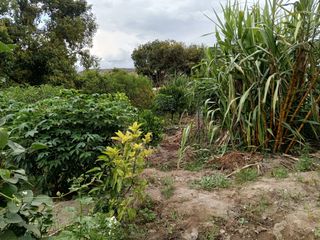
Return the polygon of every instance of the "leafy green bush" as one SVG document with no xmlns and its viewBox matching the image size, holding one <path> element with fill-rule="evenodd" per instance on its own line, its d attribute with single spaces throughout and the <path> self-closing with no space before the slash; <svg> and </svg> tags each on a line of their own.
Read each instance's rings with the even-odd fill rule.
<svg viewBox="0 0 320 240">
<path fill-rule="evenodd" d="M 110 72 L 104 73 L 100 73 L 96 71 L 89 71 L 82 73 L 76 83 L 77 87 L 87 93 L 112 93 L 121 92 L 126 94 L 134 106 L 141 108 L 147 108 L 151 106 L 153 98 L 153 93 L 151 81 L 147 78 L 142 76 L 137 75 L 133 73 L 129 73 L 119 70 L 115 70 Z"/>
<path fill-rule="evenodd" d="M 24 146 L 28 146 L 34 142 L 40 143 L 48 147 L 36 152 L 28 152 L 23 157 L 19 156 L 13 156 L 16 164 L 21 168 L 26 169 L 27 173 L 36 176 L 37 186 L 53 194 L 59 191 L 67 192 L 70 185 L 67 180 L 79 176 L 84 172 L 93 167 L 95 160 L 104 146 L 110 143 L 110 138 L 115 131 L 125 128 L 137 118 L 136 109 L 131 106 L 127 98 L 122 94 L 112 95 L 100 94 L 87 95 L 68 90 L 63 92 L 61 96 L 39 101 L 35 104 L 31 104 L 21 109 L 15 109 L 14 113 L 8 117 L 8 124 L 13 135 L 18 143 Z"/>
<path fill-rule="evenodd" d="M 188 107 L 188 99 L 186 95 L 186 90 L 181 87 L 171 86 L 170 85 L 160 89 L 154 100 L 154 110 L 162 114 L 169 113 L 173 116 L 176 112 L 177 113 L 181 115 Z"/>
<path fill-rule="evenodd" d="M 48 228 L 52 223 L 52 201 L 48 196 L 44 195 L 34 196 L 33 191 L 26 188 L 25 186 L 28 180 L 24 170 L 20 169 L 16 169 L 13 167 L 6 167 L 5 164 L 7 155 L 3 150 L 10 145 L 10 147 L 14 144 L 9 139 L 9 135 L 5 129 L 0 128 L 0 161 L 1 159 L 0 173 L 0 239 L 19 239 L 16 237 L 24 237 L 24 239 L 30 239 L 41 238 L 41 236 L 47 232 Z"/>
<path fill-rule="evenodd" d="M 97 209 L 101 211 L 106 212 L 111 216 L 115 216 L 120 221 L 125 218 L 130 219 L 134 218 L 136 214 L 135 209 L 131 207 L 135 200 L 144 198 L 144 189 L 146 185 L 146 181 L 139 176 L 145 168 L 145 158 L 151 154 L 151 150 L 146 146 L 151 140 L 151 134 L 149 133 L 143 136 L 140 130 L 141 125 L 136 122 L 124 133 L 118 130 L 115 137 L 111 137 L 116 143 L 114 147 L 107 147 L 97 161 L 97 166 L 88 172 L 91 180 L 89 185 L 93 186 L 89 193 L 96 197 Z"/>
<path fill-rule="evenodd" d="M 152 145 L 156 145 L 160 143 L 161 142 L 164 130 L 164 121 L 160 118 L 155 115 L 151 110 L 142 110 L 144 111 L 140 112 L 138 120 L 142 125 L 141 124 L 141 129 L 145 134 L 149 132 L 153 133 L 152 134 L 152 140 L 150 144 Z"/>
</svg>

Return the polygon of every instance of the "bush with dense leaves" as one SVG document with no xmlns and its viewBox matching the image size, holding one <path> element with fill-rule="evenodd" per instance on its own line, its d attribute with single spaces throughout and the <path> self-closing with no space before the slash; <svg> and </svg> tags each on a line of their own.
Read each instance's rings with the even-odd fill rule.
<svg viewBox="0 0 320 240">
<path fill-rule="evenodd" d="M 88 171 L 90 181 L 89 185 L 91 189 L 89 192 L 95 199 L 97 210 L 110 214 L 110 216 L 114 216 L 120 221 L 125 219 L 132 220 L 136 215 L 135 205 L 136 201 L 144 199 L 144 190 L 146 186 L 146 180 L 140 177 L 146 165 L 145 160 L 153 151 L 148 146 L 151 140 L 153 134 L 149 133 L 145 134 L 140 130 L 141 124 L 134 122 L 128 129 L 126 132 L 118 131 L 112 139 L 116 142 L 113 147 L 107 146 L 97 160 L 96 167 Z"/>
<path fill-rule="evenodd" d="M 27 184 L 28 179 L 23 169 L 16 169 L 15 167 L 7 165 L 7 158 L 9 153 L 22 154 L 25 152 L 20 150 L 24 148 L 8 139 L 9 135 L 6 129 L 1 128 L 2 123 L 0 123 L 0 202 L 0 239 L 38 239 L 45 234 L 52 223 L 52 210 L 53 202 L 48 196 L 42 195 L 34 196 L 33 191 L 25 187 L 31 187 Z M 35 151 L 36 147 L 31 148 L 29 149 Z"/>
<path fill-rule="evenodd" d="M 170 113 L 173 116 L 177 112 L 180 116 L 187 108 L 188 110 L 188 100 L 186 90 L 183 88 L 172 85 L 173 86 L 167 86 L 163 88 L 161 88 L 159 92 L 156 96 L 154 102 L 154 110 L 162 114 Z"/>
<path fill-rule="evenodd" d="M 161 142 L 164 130 L 164 123 L 163 119 L 157 116 L 150 110 L 144 110 L 139 114 L 138 118 L 138 122 L 142 124 L 141 129 L 146 135 L 148 132 L 152 133 L 152 138 L 151 145 L 156 145 L 160 143 Z"/>
<path fill-rule="evenodd" d="M 151 106 L 154 94 L 153 93 L 151 81 L 145 77 L 119 70 L 114 70 L 110 72 L 102 73 L 96 71 L 87 71 L 81 74 L 76 82 L 76 87 L 82 90 L 86 93 L 112 93 L 121 92 L 126 94 L 134 106 L 141 108 L 147 108 Z"/>
<path fill-rule="evenodd" d="M 34 153 L 27 153 L 24 157 L 18 156 L 14 157 L 15 163 L 20 167 L 26 169 L 28 173 L 36 177 L 37 186 L 47 191 L 51 194 L 55 194 L 58 191 L 67 192 L 69 187 L 68 179 L 79 176 L 80 174 L 93 167 L 95 160 L 104 146 L 110 143 L 110 138 L 114 132 L 126 127 L 137 118 L 136 109 L 130 105 L 129 101 L 125 95 L 121 94 L 112 95 L 102 94 L 94 94 L 90 95 L 84 94 L 80 94 L 75 91 L 66 90 L 60 95 L 62 96 L 41 100 L 34 104 L 27 105 L 23 108 L 13 109 L 11 115 L 7 116 L 8 125 L 15 139 L 19 144 L 27 146 L 34 142 L 38 142 L 47 146 L 46 148 Z"/>
</svg>

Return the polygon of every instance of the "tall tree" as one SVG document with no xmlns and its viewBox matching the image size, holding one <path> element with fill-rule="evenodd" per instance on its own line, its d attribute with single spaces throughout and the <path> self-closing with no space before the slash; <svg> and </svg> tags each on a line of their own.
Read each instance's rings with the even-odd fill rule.
<svg viewBox="0 0 320 240">
<path fill-rule="evenodd" d="M 133 61 L 135 66 L 138 73 L 145 75 L 152 79 L 155 85 L 160 85 L 169 75 L 182 73 L 188 75 L 191 73 L 191 68 L 200 62 L 203 56 L 203 47 L 197 46 L 195 45 L 187 46 L 183 43 L 170 40 L 162 41 L 157 40 L 141 45 L 133 51 L 132 56 Z"/>
<path fill-rule="evenodd" d="M 14 50 L 14 54 L 2 54 L 0 60 L 0 74 L 5 75 L 16 82 L 21 83 L 28 83 L 32 85 L 36 85 L 44 83 L 61 84 L 70 83 L 76 73 L 75 65 L 79 61 L 86 69 L 95 63 L 94 57 L 90 56 L 88 49 L 92 44 L 92 39 L 97 27 L 94 16 L 91 11 L 91 6 L 87 4 L 86 0 L 2 0 L 0 4 L 0 41 L 8 42 L 17 45 Z"/>
</svg>

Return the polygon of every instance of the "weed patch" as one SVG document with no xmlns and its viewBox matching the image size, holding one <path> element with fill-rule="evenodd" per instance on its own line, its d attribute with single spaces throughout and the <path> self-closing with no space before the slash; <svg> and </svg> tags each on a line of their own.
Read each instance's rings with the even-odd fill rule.
<svg viewBox="0 0 320 240">
<path fill-rule="evenodd" d="M 167 199 L 171 198 L 173 196 L 175 188 L 173 185 L 174 181 L 172 178 L 168 177 L 167 177 L 165 178 L 164 178 L 162 182 L 163 186 L 162 191 L 161 189 L 161 194 Z"/>
<path fill-rule="evenodd" d="M 272 176 L 278 179 L 280 179 L 287 178 L 288 176 L 288 170 L 282 167 L 277 168 L 273 169 L 272 174 Z"/>
<path fill-rule="evenodd" d="M 225 175 L 219 174 L 215 174 L 210 176 L 205 176 L 203 177 L 199 180 L 194 181 L 193 184 L 196 188 L 200 188 L 208 191 L 219 188 L 227 188 L 231 185 L 230 181 Z"/>
<path fill-rule="evenodd" d="M 249 169 L 245 169 L 237 173 L 235 177 L 236 177 L 236 181 L 239 183 L 243 183 L 251 181 L 255 181 L 258 177 L 258 175 L 259 175 L 257 170 L 256 169 L 252 169 L 248 168 Z"/>
</svg>

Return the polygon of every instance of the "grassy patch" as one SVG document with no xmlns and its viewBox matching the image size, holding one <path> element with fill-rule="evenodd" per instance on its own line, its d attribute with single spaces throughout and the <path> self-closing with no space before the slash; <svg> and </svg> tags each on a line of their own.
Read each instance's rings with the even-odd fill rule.
<svg viewBox="0 0 320 240">
<path fill-rule="evenodd" d="M 297 162 L 295 167 L 297 170 L 301 172 L 305 172 L 313 170 L 313 159 L 306 156 L 302 157 L 301 157 L 298 162 Z"/>
<path fill-rule="evenodd" d="M 255 181 L 258 177 L 259 175 L 257 170 L 249 168 L 247 169 L 242 170 L 235 175 L 236 181 L 239 183 L 243 183 L 251 181 Z"/>
<path fill-rule="evenodd" d="M 278 179 L 280 179 L 287 178 L 289 174 L 287 169 L 282 167 L 278 167 L 278 168 L 273 169 L 271 175 L 272 173 L 272 176 Z"/>
<path fill-rule="evenodd" d="M 199 180 L 194 181 L 192 185 L 198 188 L 200 188 L 208 191 L 219 188 L 227 188 L 231 185 L 230 181 L 225 175 L 221 174 L 216 174 L 209 176 L 205 176 L 203 177 Z"/>
<path fill-rule="evenodd" d="M 175 188 L 173 185 L 174 181 L 171 177 L 167 177 L 162 180 L 162 182 L 163 186 L 161 190 L 161 194 L 167 199 L 168 199 L 173 196 Z"/>
<path fill-rule="evenodd" d="M 220 234 L 218 226 L 214 225 L 214 226 L 211 227 L 213 228 L 208 229 L 199 235 L 199 240 L 214 240 L 218 239 L 219 234 Z"/>
</svg>

